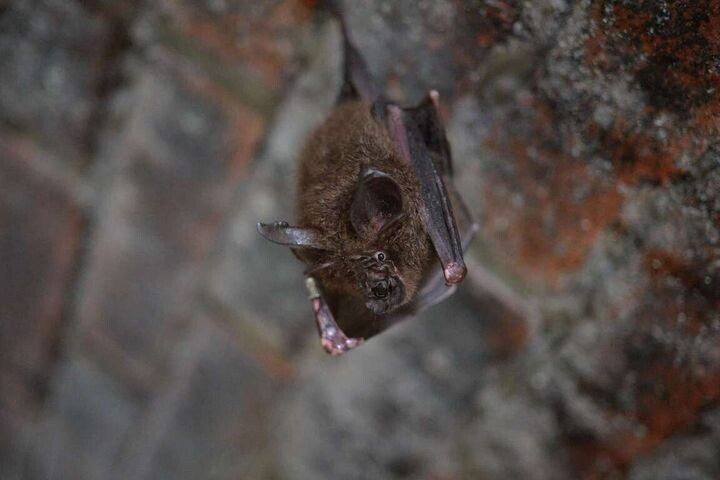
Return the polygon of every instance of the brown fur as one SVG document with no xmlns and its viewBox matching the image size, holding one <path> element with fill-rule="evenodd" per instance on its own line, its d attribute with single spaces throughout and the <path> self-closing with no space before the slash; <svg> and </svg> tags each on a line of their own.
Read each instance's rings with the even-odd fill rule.
<svg viewBox="0 0 720 480">
<path fill-rule="evenodd" d="M 297 209 L 297 226 L 318 229 L 323 240 L 334 247 L 332 251 L 315 252 L 297 251 L 298 255 L 308 266 L 331 261 L 337 262 L 332 266 L 316 273 L 328 294 L 361 296 L 352 272 L 351 255 L 369 255 L 378 250 L 384 250 L 399 270 L 405 282 L 406 295 L 405 303 L 412 300 L 423 275 L 436 261 L 431 242 L 424 229 L 419 212 L 420 206 L 419 184 L 408 167 L 402 163 L 385 128 L 372 118 L 369 106 L 361 102 L 347 102 L 337 107 L 313 134 L 303 150 L 299 166 Z M 403 199 L 403 218 L 378 240 L 370 237 L 362 238 L 352 228 L 349 213 L 353 195 L 357 187 L 361 171 L 364 166 L 390 174 L 400 187 Z"/>
</svg>

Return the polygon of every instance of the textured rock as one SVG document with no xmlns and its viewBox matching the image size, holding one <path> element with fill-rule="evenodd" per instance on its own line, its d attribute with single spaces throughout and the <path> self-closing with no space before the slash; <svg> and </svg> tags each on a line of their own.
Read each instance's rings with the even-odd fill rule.
<svg viewBox="0 0 720 480">
<path fill-rule="evenodd" d="M 458 295 L 340 358 L 327 358 L 318 346 L 299 265 L 286 249 L 265 242 L 255 233 L 255 221 L 293 218 L 295 158 L 306 136 L 331 107 L 336 94 L 340 61 L 337 30 L 319 1 L 165 0 L 154 2 L 66 1 L 8 2 L 0 10 L 0 312 L 0 468 L 3 478 L 225 478 L 490 479 L 719 478 L 717 409 L 720 404 L 720 95 L 720 2 L 547 0 L 344 2 L 350 29 L 371 68 L 394 98 L 410 103 L 437 87 L 453 148 L 458 187 L 482 227 L 467 257 L 469 274 Z"/>
<path fill-rule="evenodd" d="M 0 249 L 0 262 L 3 266 L 3 280 L 0 291 L 0 330 L 0 367 L 5 374 L 19 376 L 30 390 L 44 383 L 42 379 L 47 371 L 67 304 L 67 297 L 73 285 L 73 268 L 79 249 L 83 224 L 82 213 L 74 198 L 50 177 L 39 175 L 37 171 L 27 168 L 26 162 L 40 161 L 33 155 L 42 156 L 41 152 L 23 150 L 22 144 L 8 142 L 0 145 L 0 223 L 4 232 Z"/>
<path fill-rule="evenodd" d="M 118 2 L 111 11 L 104 15 L 102 10 L 91 7 L 94 2 L 43 0 L 33 0 L 26 2 L 8 2 L 0 14 L 0 119 L 22 133 L 54 149 L 74 168 L 84 167 L 89 161 L 99 121 L 103 113 L 105 96 L 112 83 L 117 81 L 118 71 L 116 64 L 118 52 L 126 48 L 126 33 L 122 29 L 132 1 Z"/>
<path fill-rule="evenodd" d="M 96 363 L 82 356 L 76 355 L 56 371 L 52 387 L 53 394 L 47 404 L 43 417 L 29 437 L 24 455 L 23 478 L 82 478 L 93 479 L 108 478 L 113 470 L 115 457 L 133 421 L 140 414 L 139 404 L 131 392 L 100 369 Z"/>
<path fill-rule="evenodd" d="M 282 409 L 282 426 L 278 432 L 283 478 L 385 478 L 452 477 L 459 472 L 462 459 L 456 442 L 446 440 L 456 438 L 473 408 L 473 394 L 486 376 L 475 368 L 486 363 L 487 351 L 474 340 L 481 336 L 481 326 L 476 322 L 470 309 L 459 312 L 444 305 L 428 312 L 444 311 L 446 316 L 452 311 L 453 334 L 431 315 L 412 323 L 405 323 L 370 341 L 362 347 L 336 360 L 316 351 L 301 374 L 297 392 L 289 398 L 290 406 Z"/>
<path fill-rule="evenodd" d="M 280 112 L 266 138 L 263 149 L 246 180 L 240 186 L 229 226 L 224 233 L 209 270 L 207 289 L 207 299 L 222 308 L 249 334 L 255 335 L 276 350 L 297 348 L 302 334 L 314 328 L 312 310 L 304 291 L 301 265 L 288 249 L 269 243 L 256 233 L 255 224 L 259 221 L 294 220 L 295 161 L 302 144 L 309 133 L 322 119 L 334 102 L 339 84 L 340 59 L 338 50 L 339 32 L 328 24 L 323 30 L 315 52 L 309 57 L 310 64 L 306 72 L 298 78 L 280 107 Z"/>
<path fill-rule="evenodd" d="M 52 367 L 69 320 L 68 314 L 75 283 L 75 265 L 79 257 L 85 219 L 76 199 L 56 177 L 30 165 L 45 163 L 47 154 L 4 132 L 0 136 L 0 239 L 0 390 L 0 468 L 6 475 L 16 475 L 22 464 L 24 451 L 29 443 L 33 422 L 41 411 L 52 375 Z"/>
<path fill-rule="evenodd" d="M 84 337 L 102 353 L 105 343 L 129 358 L 152 365 L 172 347 L 172 332 L 183 325 L 193 301 L 192 294 L 202 272 L 203 261 L 209 254 L 234 190 L 262 129 L 262 119 L 238 106 L 222 106 L 179 82 L 172 83 L 164 76 L 147 75 L 138 84 L 134 111 L 112 154 L 118 170 L 105 198 L 89 258 L 78 314 Z"/>
<path fill-rule="evenodd" d="M 629 476 L 632 480 L 685 478 L 690 479 L 713 479 L 720 468 L 720 458 L 717 453 L 720 446 L 718 434 L 718 418 L 717 411 L 712 411 L 700 416 L 698 424 L 700 432 L 689 435 L 678 434 L 677 437 L 673 437 L 651 454 L 638 460 L 631 470 Z"/>
</svg>

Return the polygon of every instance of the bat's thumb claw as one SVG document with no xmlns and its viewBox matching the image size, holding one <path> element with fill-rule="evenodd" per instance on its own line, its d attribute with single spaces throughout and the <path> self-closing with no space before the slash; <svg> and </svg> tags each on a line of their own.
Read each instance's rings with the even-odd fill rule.
<svg viewBox="0 0 720 480">
<path fill-rule="evenodd" d="M 428 92 L 428 96 L 436 109 L 439 109 L 439 93 L 437 90 L 433 89 Z"/>
<path fill-rule="evenodd" d="M 464 278 L 467 272 L 466 266 L 461 262 L 451 262 L 445 265 L 443 273 L 447 283 L 450 284 L 457 284 L 461 282 Z"/>
</svg>

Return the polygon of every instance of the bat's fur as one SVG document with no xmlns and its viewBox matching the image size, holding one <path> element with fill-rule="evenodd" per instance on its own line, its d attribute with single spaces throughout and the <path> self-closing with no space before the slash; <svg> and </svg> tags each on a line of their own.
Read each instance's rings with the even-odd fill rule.
<svg viewBox="0 0 720 480">
<path fill-rule="evenodd" d="M 310 266 L 332 262 L 332 266 L 320 270 L 315 274 L 328 294 L 337 297 L 342 296 L 363 297 L 353 274 L 355 257 L 361 255 L 368 256 L 379 250 L 384 251 L 399 270 L 405 285 L 405 304 L 412 299 L 424 274 L 438 261 L 421 219 L 419 184 L 407 165 L 403 164 L 385 127 L 376 121 L 371 114 L 369 104 L 358 101 L 350 101 L 339 105 L 313 134 L 302 152 L 299 165 L 297 208 L 297 224 L 301 227 L 316 229 L 321 234 L 322 243 L 332 245 L 332 251 L 296 250 L 298 257 Z M 403 203 L 403 217 L 378 238 L 371 234 L 360 236 L 351 225 L 349 211 L 364 166 L 387 173 L 400 187 Z"/>
</svg>

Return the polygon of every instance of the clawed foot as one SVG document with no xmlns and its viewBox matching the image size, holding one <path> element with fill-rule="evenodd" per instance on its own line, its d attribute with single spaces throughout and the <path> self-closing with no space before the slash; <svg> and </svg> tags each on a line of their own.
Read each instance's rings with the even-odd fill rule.
<svg viewBox="0 0 720 480">
<path fill-rule="evenodd" d="M 342 354 L 358 346 L 363 343 L 363 338 L 348 338 L 338 325 L 322 295 L 315 280 L 311 275 L 306 278 L 306 286 L 315 316 L 322 346 L 330 355 L 337 356 Z"/>
<path fill-rule="evenodd" d="M 340 355 L 358 346 L 363 343 L 363 338 L 349 338 L 338 328 L 330 326 L 320 331 L 320 337 L 321 344 L 328 354 L 335 356 Z"/>
</svg>

